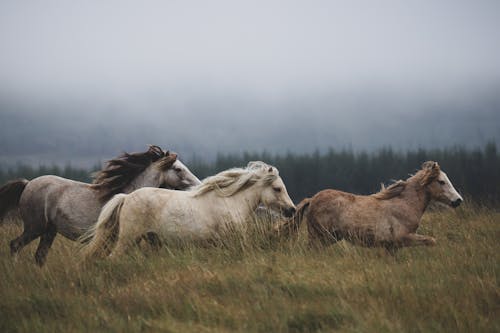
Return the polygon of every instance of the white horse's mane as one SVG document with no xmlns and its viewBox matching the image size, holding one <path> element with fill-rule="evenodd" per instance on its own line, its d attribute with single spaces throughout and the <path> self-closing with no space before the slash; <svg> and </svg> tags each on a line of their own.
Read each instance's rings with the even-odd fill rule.
<svg viewBox="0 0 500 333">
<path fill-rule="evenodd" d="M 200 196 L 206 193 L 214 191 L 221 197 L 228 197 L 234 195 L 240 191 L 253 185 L 260 180 L 265 184 L 270 184 L 280 175 L 277 169 L 261 161 L 253 161 L 248 163 L 247 168 L 234 168 L 223 171 L 213 176 L 208 177 L 203 180 L 201 184 L 193 188 L 194 196 Z"/>
</svg>

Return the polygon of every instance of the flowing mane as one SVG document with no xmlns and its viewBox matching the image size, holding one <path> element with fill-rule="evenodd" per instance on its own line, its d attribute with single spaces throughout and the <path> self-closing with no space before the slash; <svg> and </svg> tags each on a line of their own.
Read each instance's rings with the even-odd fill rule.
<svg viewBox="0 0 500 333">
<path fill-rule="evenodd" d="M 424 187 L 428 185 L 438 177 L 441 171 L 439 166 L 436 162 L 428 161 L 422 164 L 422 169 L 418 171 L 415 175 L 406 180 L 400 180 L 395 182 L 386 188 L 382 183 L 381 190 L 377 193 L 373 194 L 372 197 L 381 200 L 385 200 L 400 196 L 408 184 L 411 179 L 415 179 L 420 185 Z"/>
<path fill-rule="evenodd" d="M 408 183 L 408 181 L 399 180 L 392 184 L 387 187 L 384 186 L 384 184 L 381 184 L 381 190 L 378 192 L 372 195 L 372 197 L 373 197 L 380 200 L 386 200 L 399 196 L 403 192 L 406 187 Z"/>
<path fill-rule="evenodd" d="M 132 153 L 124 153 L 116 158 L 108 161 L 103 169 L 93 174 L 93 179 L 92 188 L 98 191 L 100 200 L 106 201 L 116 194 L 122 192 L 124 188 L 128 185 L 142 172 L 153 163 L 159 161 L 159 167 L 163 170 L 170 168 L 177 158 L 177 155 L 168 151 L 163 151 L 159 146 L 151 145 L 146 152 Z"/>
<path fill-rule="evenodd" d="M 272 183 L 278 176 L 278 170 L 275 168 L 261 161 L 253 161 L 248 163 L 247 168 L 235 168 L 223 171 L 213 176 L 205 178 L 202 183 L 193 189 L 194 196 L 200 196 L 209 192 L 215 191 L 219 197 L 227 197 L 232 196 L 244 189 L 251 186 L 260 180 L 267 184 Z"/>
</svg>

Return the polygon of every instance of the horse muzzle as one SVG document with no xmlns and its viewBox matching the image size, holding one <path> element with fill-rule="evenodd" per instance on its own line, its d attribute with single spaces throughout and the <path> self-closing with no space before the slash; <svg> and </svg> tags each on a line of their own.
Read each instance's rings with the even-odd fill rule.
<svg viewBox="0 0 500 333">
<path fill-rule="evenodd" d="M 463 200 L 459 198 L 451 202 L 451 206 L 454 208 L 458 207 L 463 201 Z"/>
<path fill-rule="evenodd" d="M 294 215 L 296 211 L 295 207 L 288 207 L 290 208 L 283 209 L 283 215 L 286 217 L 292 217 Z"/>
</svg>

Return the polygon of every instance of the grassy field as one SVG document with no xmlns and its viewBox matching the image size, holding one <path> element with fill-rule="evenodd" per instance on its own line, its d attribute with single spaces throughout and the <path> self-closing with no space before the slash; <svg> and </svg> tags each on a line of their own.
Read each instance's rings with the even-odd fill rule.
<svg viewBox="0 0 500 333">
<path fill-rule="evenodd" d="M 383 250 L 355 247 L 343 242 L 320 250 L 308 248 L 304 231 L 295 241 L 268 238 L 265 224 L 255 227 L 244 235 L 234 235 L 222 244 L 207 246 L 189 244 L 161 249 L 158 253 L 145 249 L 114 261 L 102 260 L 86 266 L 79 261 L 77 244 L 58 237 L 45 267 L 41 269 L 34 264 L 33 256 L 36 244 L 28 245 L 14 263 L 8 252 L 8 242 L 20 233 L 21 228 L 13 225 L 0 226 L 0 332 L 80 332 L 99 331 L 122 332 L 233 332 L 237 331 L 272 332 L 500 332 L 500 213 L 480 207 L 465 207 L 454 210 L 426 213 L 420 232 L 437 238 L 438 244 L 434 247 L 405 248 L 393 256 Z"/>
</svg>

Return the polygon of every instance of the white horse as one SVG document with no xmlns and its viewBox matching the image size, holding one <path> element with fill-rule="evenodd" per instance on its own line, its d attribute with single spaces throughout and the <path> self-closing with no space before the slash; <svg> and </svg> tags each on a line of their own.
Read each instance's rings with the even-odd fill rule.
<svg viewBox="0 0 500 333">
<path fill-rule="evenodd" d="M 154 232 L 161 238 L 202 239 L 209 239 L 229 226 L 242 225 L 252 217 L 256 208 L 261 204 L 271 209 L 279 210 L 289 217 L 295 213 L 295 207 L 276 168 L 259 161 L 249 163 L 246 168 L 229 169 L 207 178 L 198 186 L 187 192 L 153 188 L 143 188 L 128 194 L 117 194 L 103 208 L 96 224 L 84 237 L 93 239 L 82 249 L 85 257 L 105 256 L 111 254 L 117 256 L 122 254 L 145 233 Z"/>
</svg>

